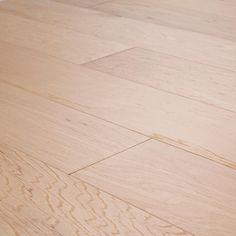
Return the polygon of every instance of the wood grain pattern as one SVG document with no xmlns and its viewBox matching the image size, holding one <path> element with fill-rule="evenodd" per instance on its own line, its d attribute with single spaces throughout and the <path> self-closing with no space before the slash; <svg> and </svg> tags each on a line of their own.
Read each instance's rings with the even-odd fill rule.
<svg viewBox="0 0 236 236">
<path fill-rule="evenodd" d="M 156 52 L 139 48 L 135 48 L 133 49 L 124 51 L 123 53 L 117 53 L 113 55 L 87 63 L 86 67 L 94 69 L 122 78 L 133 81 L 156 88 L 193 99 L 236 112 L 236 73 L 230 71 L 193 62 L 179 58 Z"/>
<path fill-rule="evenodd" d="M 0 46 L 1 55 L 0 60 L 0 79 L 24 88 L 59 103 L 63 104 L 138 132 L 159 140 L 182 148 L 219 162 L 236 169 L 236 151 L 235 147 L 236 139 L 236 114 L 231 112 L 198 102 L 141 85 L 80 66 L 75 65 L 51 58 L 48 58 L 31 51 L 5 45 L 1 43 Z M 14 70 L 10 69 L 12 64 L 14 64 Z"/>
<path fill-rule="evenodd" d="M 107 235 L 142 236 L 149 236 L 153 235 L 160 236 L 168 235 L 173 236 L 178 235 L 191 236 L 191 234 L 167 222 L 152 216 L 89 185 L 83 182 L 65 174 L 58 170 L 51 168 L 40 162 L 32 160 L 25 154 L 15 149 L 0 145 L 0 229 L 1 235 L 15 236 L 42 235 L 53 236 L 58 235 L 69 236 L 102 236 Z"/>
<path fill-rule="evenodd" d="M 0 4 L 0 8 L 3 11 L 10 11 L 25 17 L 34 19 L 52 24 L 63 26 L 74 30 L 104 39 L 113 41 L 135 47 L 137 46 L 192 60 L 236 71 L 236 42 L 192 32 L 158 25 L 151 24 L 140 21 L 118 17 L 89 9 L 69 6 L 62 4 L 45 0 L 38 1 L 36 0 L 9 0 Z"/>
<path fill-rule="evenodd" d="M 28 153 L 35 158 L 50 164 L 67 172 L 71 172 L 91 164 L 134 145 L 146 139 L 145 137 L 103 121 L 63 106 L 56 104 L 34 95 L 2 83 L 0 83 L 0 106 L 1 110 L 0 117 L 0 143 L 13 145 L 19 149 Z"/>
<path fill-rule="evenodd" d="M 66 29 L 64 28 L 30 20 L 0 11 L 0 30 L 1 28 L 0 40 L 8 42 L 44 53 L 62 59 L 75 63 L 80 64 L 97 58 L 102 57 L 121 50 L 129 48 L 120 44 L 99 39 L 95 37 L 86 35 Z"/>
<path fill-rule="evenodd" d="M 213 2 L 212 0 L 207 1 L 199 0 L 201 1 L 189 0 L 180 1 L 172 0 L 164 0 L 160 1 L 152 0 L 117 0 L 113 1 L 109 1 L 95 6 L 95 9 L 103 11 L 112 14 L 122 16 L 156 24 L 164 25 L 182 29 L 204 33 L 236 41 L 236 19 L 235 15 L 236 9 L 236 4 L 231 1 L 223 1 L 217 0 Z"/>
<path fill-rule="evenodd" d="M 53 1 L 65 4 L 67 4 L 75 6 L 86 7 L 92 7 L 102 3 L 106 2 L 106 0 L 50 0 Z"/>
<path fill-rule="evenodd" d="M 162 143 L 152 140 L 118 155 L 108 160 L 99 163 L 83 170 L 74 175 L 126 200 L 152 213 L 160 216 L 186 228 L 196 235 L 203 236 L 225 236 L 234 235 L 236 231 L 236 227 L 235 223 L 236 219 L 236 188 L 235 184 L 236 178 L 236 171 L 231 169 L 204 159 Z"/>
</svg>

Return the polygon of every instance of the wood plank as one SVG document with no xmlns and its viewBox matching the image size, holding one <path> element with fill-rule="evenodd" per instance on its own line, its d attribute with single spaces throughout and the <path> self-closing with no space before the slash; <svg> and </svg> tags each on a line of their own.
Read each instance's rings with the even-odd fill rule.
<svg viewBox="0 0 236 236">
<path fill-rule="evenodd" d="M 19 149 L 28 153 L 35 158 L 67 172 L 71 172 L 84 167 L 93 163 L 123 150 L 145 140 L 147 138 L 109 123 L 97 119 L 82 113 L 52 102 L 2 83 L 0 83 L 0 106 L 1 110 L 0 117 L 0 143 L 10 144 Z"/>
<path fill-rule="evenodd" d="M 227 4 L 227 2 L 218 0 L 214 1 L 209 0 L 207 1 L 199 0 L 201 1 L 189 0 L 180 1 L 172 0 L 164 0 L 160 1 L 152 0 L 130 0 L 118 0 L 114 1 L 109 1 L 94 7 L 95 9 L 103 11 L 107 13 L 139 20 L 146 22 L 168 26 L 203 33 L 227 39 L 236 41 L 236 20 L 235 16 L 236 8 L 236 4 L 232 2 Z"/>
<path fill-rule="evenodd" d="M 17 150 L 0 145 L 0 194 L 1 198 L 0 207 L 0 222 L 2 234 L 11 236 L 16 235 L 45 235 L 49 236 L 62 235 L 78 236 L 117 235 L 142 235 L 149 236 L 154 235 L 159 236 L 168 235 L 172 236 L 179 235 L 190 236 L 191 234 L 165 221 L 150 215 L 130 205 L 83 182 L 65 174 L 42 163 L 31 159 L 25 154 Z"/>
<path fill-rule="evenodd" d="M 125 79 L 133 81 L 166 91 L 210 104 L 216 106 L 236 112 L 236 73 L 226 70 L 202 64 L 196 63 L 183 59 L 152 51 L 139 48 L 134 48 L 136 49 L 127 50 L 122 53 L 118 53 L 110 56 L 87 63 L 86 67 L 94 69 Z"/>
<path fill-rule="evenodd" d="M 1 56 L 0 59 L 0 79 L 24 88 L 54 101 L 120 125 L 129 129 L 139 132 L 148 136 L 179 147 L 219 162 L 236 169 L 236 151 L 235 147 L 236 139 L 236 114 L 228 111 L 204 104 L 138 84 L 80 66 L 58 60 L 52 58 L 48 58 L 31 51 L 18 48 L 2 43 L 0 45 Z M 11 69 L 14 64 L 14 70 Z"/>
<path fill-rule="evenodd" d="M 92 7 L 98 4 L 100 4 L 104 2 L 106 2 L 106 0 L 50 0 L 53 1 L 65 4 L 67 4 L 75 6 L 86 7 Z"/>
<path fill-rule="evenodd" d="M 136 20 L 113 16 L 108 14 L 88 9 L 70 6 L 45 0 L 38 1 L 36 0 L 9 0 L 0 4 L 0 8 L 3 11 L 10 11 L 25 17 L 35 19 L 52 24 L 59 25 L 84 33 L 95 36 L 100 38 L 117 42 L 127 45 L 146 48 L 191 60 L 236 71 L 236 42 L 215 37 L 173 28 L 141 22 Z"/>
<path fill-rule="evenodd" d="M 1 28 L 0 40 L 8 42 L 24 47 L 31 49 L 65 60 L 75 63 L 79 64 L 117 52 L 124 49 L 129 47 L 120 44 L 99 39 L 95 37 L 86 35 L 66 29 L 62 27 L 56 26 L 34 21 L 0 11 L 0 30 Z"/>
<path fill-rule="evenodd" d="M 236 171 L 231 169 L 204 159 L 162 143 L 152 140 L 118 155 L 108 160 L 98 163 L 75 174 L 74 175 L 126 200 L 154 214 L 156 214 L 184 227 L 195 235 L 204 236 L 214 235 L 215 236 L 225 236 L 234 235 L 236 231 L 236 188 L 235 184 L 236 178 Z"/>
</svg>

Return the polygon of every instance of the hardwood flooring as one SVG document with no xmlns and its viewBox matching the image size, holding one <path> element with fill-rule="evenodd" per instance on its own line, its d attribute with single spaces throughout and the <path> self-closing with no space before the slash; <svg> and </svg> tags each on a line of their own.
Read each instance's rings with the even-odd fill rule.
<svg viewBox="0 0 236 236">
<path fill-rule="evenodd" d="M 185 0 L 181 1 L 173 0 L 88 0 L 0 0 L 0 236 L 110 236 L 114 235 L 127 236 L 231 236 L 236 235 L 236 41 L 236 2 L 232 0 Z"/>
</svg>

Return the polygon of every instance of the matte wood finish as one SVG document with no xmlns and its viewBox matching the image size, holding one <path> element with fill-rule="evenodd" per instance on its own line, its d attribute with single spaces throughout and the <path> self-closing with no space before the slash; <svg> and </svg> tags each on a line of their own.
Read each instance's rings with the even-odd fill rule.
<svg viewBox="0 0 236 236">
<path fill-rule="evenodd" d="M 236 2 L 232 0 L 146 0 L 0 0 L 0 236 L 114 236 L 236 236 L 236 80 L 236 14 Z"/>
<path fill-rule="evenodd" d="M 24 88 L 52 100 L 112 122 L 145 135 L 182 148 L 219 162 L 236 169 L 236 114 L 231 112 L 198 102 L 141 85 L 109 75 L 95 71 L 69 63 L 63 62 L 53 58 L 44 57 L 28 50 L 21 49 L 1 44 L 0 51 L 2 52 L 0 64 L 1 68 L 0 75 L 3 80 Z M 11 64 L 14 64 L 14 71 L 11 70 Z M 24 58 L 28 58 L 27 62 Z"/>
<path fill-rule="evenodd" d="M 0 82 L 0 106 L 1 110 L 0 117 L 0 137 L 1 143 L 12 145 L 38 159 L 63 170 L 69 173 L 84 167 L 132 146 L 147 139 L 147 138 L 132 132 L 73 110 L 64 106 L 51 102 L 39 97 Z"/>
<path fill-rule="evenodd" d="M 76 7 L 49 1 L 50 0 L 8 0 L 8 1 L 1 3 L 0 9 L 10 11 L 14 14 L 18 14 L 24 17 L 30 18 L 52 24 L 60 25 L 80 32 L 99 37 L 101 39 L 112 40 L 127 45 L 141 47 L 196 61 L 236 71 L 236 42 L 206 35 L 164 26 L 146 23 L 141 21 L 114 16 L 100 12 L 94 10 Z"/>
<path fill-rule="evenodd" d="M 236 171 L 231 169 L 175 148 L 152 140 L 138 146 L 101 163 L 99 163 L 75 174 L 76 176 L 120 197 L 121 198 L 140 206 L 144 209 L 167 219 L 189 230 L 194 234 L 204 236 L 214 235 L 215 236 L 225 236 L 234 235 L 236 231 L 236 227 L 235 223 L 236 219 Z"/>
<path fill-rule="evenodd" d="M 208 0 L 210 1 L 198 0 L 185 0 L 181 1 L 173 0 L 122 0 L 116 0 L 110 1 L 95 6 L 96 9 L 113 14 L 156 24 L 164 25 L 208 34 L 236 41 L 236 2 L 234 1 Z"/>
<path fill-rule="evenodd" d="M 0 204 L 0 231 L 3 236 L 7 235 L 11 236 L 46 235 L 85 236 L 89 235 L 94 236 L 114 235 L 151 236 L 153 235 L 160 236 L 168 235 L 173 236 L 177 235 L 190 236 L 192 235 L 181 229 L 174 226 L 167 222 L 152 216 L 130 205 L 83 182 L 65 174 L 42 163 L 31 159 L 25 154 L 19 151 L 0 145 L 0 195 L 1 199 Z"/>
<path fill-rule="evenodd" d="M 0 40 L 12 43 L 21 46 L 42 52 L 55 57 L 79 64 L 85 62 L 122 50 L 128 47 L 120 44 L 103 40 L 90 36 L 78 33 L 67 29 L 38 22 L 23 18 L 16 15 L 13 15 L 0 11 L 0 27 L 1 29 Z"/>
<path fill-rule="evenodd" d="M 198 63 L 171 56 L 161 53 L 139 48 L 132 49 L 93 61 L 86 64 L 87 67 L 125 79 L 149 86 L 196 100 L 204 102 L 209 104 L 236 112 L 236 72 L 233 72 L 219 68 Z"/>
<path fill-rule="evenodd" d="M 90 7 L 95 6 L 102 3 L 107 2 L 106 0 L 50 0 L 53 1 L 65 4 L 67 4 L 75 6 L 86 7 Z"/>
</svg>

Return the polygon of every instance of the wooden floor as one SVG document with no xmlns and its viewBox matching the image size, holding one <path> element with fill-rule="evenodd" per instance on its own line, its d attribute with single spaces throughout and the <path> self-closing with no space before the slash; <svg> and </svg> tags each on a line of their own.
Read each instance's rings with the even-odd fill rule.
<svg viewBox="0 0 236 236">
<path fill-rule="evenodd" d="M 236 0 L 230 0 L 66 0 L 0 0 L 0 236 L 160 236 L 236 236 Z"/>
</svg>

